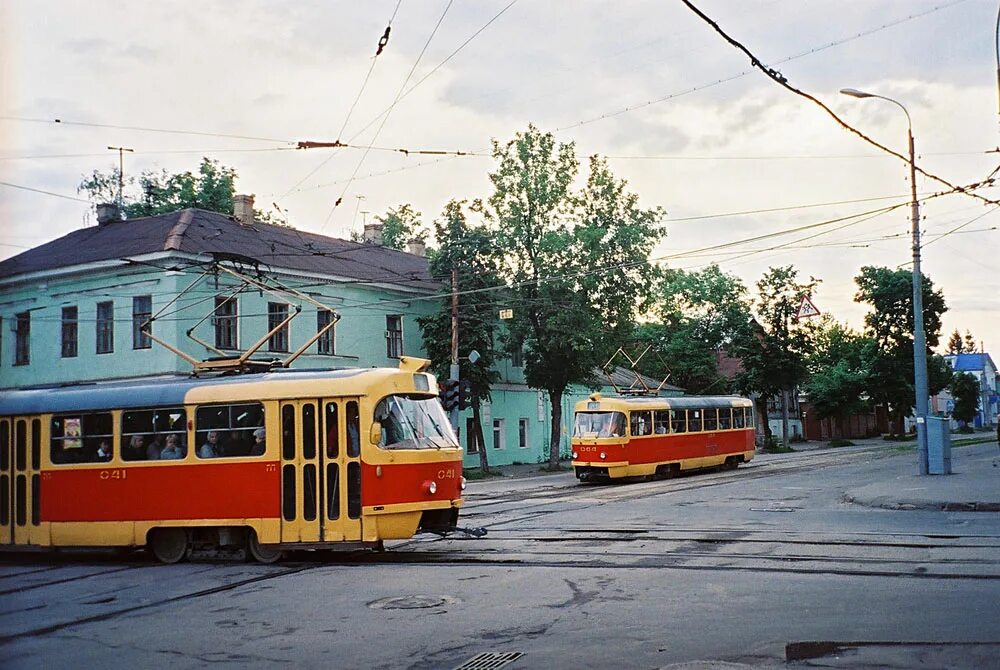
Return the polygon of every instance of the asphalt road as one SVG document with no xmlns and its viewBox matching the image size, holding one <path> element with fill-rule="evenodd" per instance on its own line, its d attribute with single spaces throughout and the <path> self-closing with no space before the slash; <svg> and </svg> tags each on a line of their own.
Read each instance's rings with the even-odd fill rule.
<svg viewBox="0 0 1000 670">
<path fill-rule="evenodd" d="M 462 524 L 489 529 L 485 539 L 429 537 L 393 545 L 385 554 L 299 554 L 273 567 L 222 561 L 159 566 L 140 555 L 125 558 L 98 554 L 4 556 L 0 565 L 0 666 L 5 668 L 160 667 L 455 668 L 484 653 L 480 668 L 839 667 L 1000 668 L 1000 513 L 878 510 L 845 502 L 844 489 L 888 478 L 904 455 L 884 448 L 826 451 L 761 457 L 739 470 L 625 485 L 579 485 L 569 474 L 471 483 Z"/>
</svg>

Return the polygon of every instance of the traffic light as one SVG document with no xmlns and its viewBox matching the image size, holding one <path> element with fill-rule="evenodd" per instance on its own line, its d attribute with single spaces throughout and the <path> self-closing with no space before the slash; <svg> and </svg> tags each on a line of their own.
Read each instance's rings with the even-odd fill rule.
<svg viewBox="0 0 1000 670">
<path fill-rule="evenodd" d="M 447 412 L 458 408 L 459 398 L 459 382 L 456 380 L 448 380 L 443 383 L 442 388 L 441 400 L 444 408 Z"/>
<path fill-rule="evenodd" d="M 471 382 L 468 380 L 463 380 L 458 383 L 458 409 L 463 410 L 471 406 L 472 396 Z"/>
</svg>

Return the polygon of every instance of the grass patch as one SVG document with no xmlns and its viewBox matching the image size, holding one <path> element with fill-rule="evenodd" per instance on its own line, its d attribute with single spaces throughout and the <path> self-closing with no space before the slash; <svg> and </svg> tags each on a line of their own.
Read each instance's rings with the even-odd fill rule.
<svg viewBox="0 0 1000 670">
<path fill-rule="evenodd" d="M 883 435 L 882 438 L 884 441 L 895 442 L 903 442 L 912 441 L 916 439 L 915 434 L 905 434 L 903 435 Z"/>
<path fill-rule="evenodd" d="M 855 443 L 847 439 L 840 438 L 836 438 L 830 441 L 829 446 L 834 448 L 838 447 L 855 446 Z"/>
<path fill-rule="evenodd" d="M 791 447 L 778 443 L 764 446 L 762 450 L 765 453 L 771 454 L 786 453 L 792 453 L 796 450 Z"/>
<path fill-rule="evenodd" d="M 571 467 L 567 467 L 560 464 L 558 464 L 554 467 L 553 467 L 546 463 L 539 467 L 538 471 L 541 472 L 548 472 L 546 473 L 567 471 L 572 469 Z"/>
</svg>

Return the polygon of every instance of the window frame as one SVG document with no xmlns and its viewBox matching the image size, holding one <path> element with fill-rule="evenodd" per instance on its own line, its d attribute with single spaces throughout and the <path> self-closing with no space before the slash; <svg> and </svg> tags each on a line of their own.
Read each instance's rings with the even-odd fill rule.
<svg viewBox="0 0 1000 670">
<path fill-rule="evenodd" d="M 152 349 L 152 340 L 149 335 L 142 331 L 142 325 L 152 317 L 152 295 L 140 295 L 133 296 L 132 305 L 132 350 Z M 150 333 L 152 330 L 152 324 L 150 324 Z M 140 309 L 141 306 L 146 309 Z"/>
<path fill-rule="evenodd" d="M 530 423 L 528 418 L 522 417 L 518 419 L 518 445 L 519 449 L 525 449 L 529 448 L 529 439 Z"/>
<path fill-rule="evenodd" d="M 238 298 L 234 296 L 215 296 L 215 307 L 213 311 L 212 323 L 214 328 L 214 341 L 216 349 L 234 351 L 239 349 L 239 330 L 238 326 L 239 310 Z"/>
<path fill-rule="evenodd" d="M 63 306 L 61 310 L 61 331 L 60 338 L 62 358 L 74 358 L 78 357 L 79 351 L 79 310 L 77 305 Z M 71 312 L 71 319 L 69 315 Z"/>
<path fill-rule="evenodd" d="M 317 350 L 317 354 L 332 356 L 336 355 L 336 324 L 319 337 L 316 342 Z M 319 332 L 333 320 L 333 310 L 317 309 L 317 332 Z"/>
<path fill-rule="evenodd" d="M 396 314 L 386 315 L 386 328 L 385 332 L 386 342 L 386 354 L 387 358 L 401 358 L 403 354 L 403 315 Z"/>
<path fill-rule="evenodd" d="M 494 450 L 505 450 L 506 446 L 505 423 L 505 418 L 493 418 L 492 421 L 493 425 L 492 434 L 492 445 Z"/>
<path fill-rule="evenodd" d="M 30 364 L 30 310 L 14 314 L 15 321 L 14 328 L 15 337 L 14 358 L 13 366 L 22 366 Z"/>
<path fill-rule="evenodd" d="M 282 302 L 267 302 L 267 331 L 270 332 L 289 317 L 290 310 L 290 304 Z M 280 329 L 272 333 L 268 340 L 268 352 L 288 353 L 290 349 L 290 333 L 289 329 L 290 323 L 286 323 Z"/>
<path fill-rule="evenodd" d="M 96 302 L 95 335 L 95 353 L 99 355 L 114 353 L 114 300 Z"/>
</svg>

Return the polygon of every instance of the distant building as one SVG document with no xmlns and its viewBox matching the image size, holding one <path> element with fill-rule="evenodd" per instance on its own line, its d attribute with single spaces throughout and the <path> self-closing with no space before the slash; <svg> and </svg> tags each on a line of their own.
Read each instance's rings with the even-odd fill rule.
<svg viewBox="0 0 1000 670">
<path fill-rule="evenodd" d="M 973 375 L 979 383 L 980 389 L 979 408 L 972 424 L 976 428 L 995 426 L 1000 415 L 1000 398 L 998 398 L 998 368 L 988 353 L 964 353 L 944 356 L 946 361 L 956 373 L 963 372 Z M 950 415 L 954 405 L 954 401 L 947 388 L 931 399 L 931 412 L 938 414 Z M 958 428 L 958 422 L 952 420 L 953 428 Z"/>
</svg>

